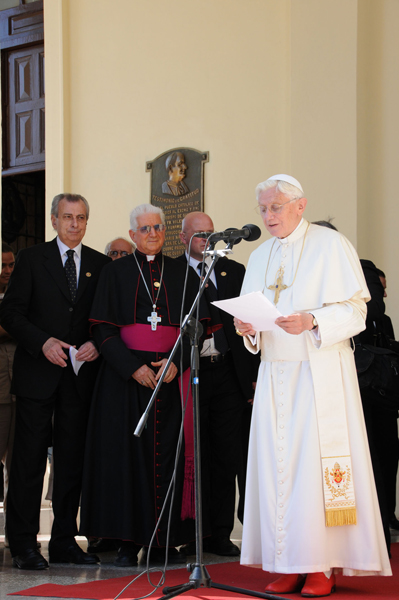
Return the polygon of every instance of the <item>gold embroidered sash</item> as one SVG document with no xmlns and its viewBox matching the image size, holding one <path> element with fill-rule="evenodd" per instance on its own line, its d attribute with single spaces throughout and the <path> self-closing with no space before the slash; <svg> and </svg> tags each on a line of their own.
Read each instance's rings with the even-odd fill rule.
<svg viewBox="0 0 399 600">
<path fill-rule="evenodd" d="M 310 349 L 309 355 L 314 387 L 322 465 L 326 521 L 326 526 L 335 526 L 356 524 L 356 509 L 349 441 L 339 350 L 318 351 Z"/>
</svg>

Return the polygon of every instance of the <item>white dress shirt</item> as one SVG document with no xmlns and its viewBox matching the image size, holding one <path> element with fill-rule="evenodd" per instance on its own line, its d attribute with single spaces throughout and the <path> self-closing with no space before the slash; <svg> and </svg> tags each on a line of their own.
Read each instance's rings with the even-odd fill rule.
<svg viewBox="0 0 399 600">
<path fill-rule="evenodd" d="M 80 267 L 81 261 L 82 243 L 80 242 L 77 246 L 73 248 L 74 252 L 74 258 L 76 267 L 76 271 L 77 285 L 78 287 L 79 281 Z M 59 249 L 62 263 L 65 268 L 65 263 L 68 257 L 66 252 L 71 249 L 61 241 L 57 235 L 57 244 Z"/>
</svg>

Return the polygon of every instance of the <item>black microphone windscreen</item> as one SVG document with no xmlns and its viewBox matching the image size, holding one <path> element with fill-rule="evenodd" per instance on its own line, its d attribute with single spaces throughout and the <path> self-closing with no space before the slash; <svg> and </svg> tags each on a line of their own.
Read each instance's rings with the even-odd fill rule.
<svg viewBox="0 0 399 600">
<path fill-rule="evenodd" d="M 254 241 L 260 238 L 261 234 L 261 229 L 257 226 L 253 224 L 248 224 L 243 227 L 243 229 L 248 229 L 250 233 L 249 234 L 245 239 L 247 240 L 245 241 Z"/>
</svg>

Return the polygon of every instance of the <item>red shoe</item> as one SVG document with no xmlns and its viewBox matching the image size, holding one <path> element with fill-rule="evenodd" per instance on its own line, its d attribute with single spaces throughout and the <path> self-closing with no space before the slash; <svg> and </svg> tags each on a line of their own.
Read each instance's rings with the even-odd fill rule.
<svg viewBox="0 0 399 600">
<path fill-rule="evenodd" d="M 336 590 L 336 585 L 335 576 L 333 573 L 329 579 L 322 573 L 312 573 L 307 575 L 306 579 L 306 583 L 302 590 L 302 597 L 316 597 L 327 596 Z"/>
<path fill-rule="evenodd" d="M 277 594 L 292 593 L 299 592 L 302 588 L 305 582 L 305 576 L 296 574 L 287 574 L 280 577 L 265 588 L 265 592 L 273 594 Z"/>
</svg>

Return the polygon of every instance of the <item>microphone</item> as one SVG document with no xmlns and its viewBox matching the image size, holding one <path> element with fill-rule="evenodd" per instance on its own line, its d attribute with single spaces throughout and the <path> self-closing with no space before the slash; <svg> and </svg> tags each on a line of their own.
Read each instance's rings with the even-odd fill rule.
<svg viewBox="0 0 399 600">
<path fill-rule="evenodd" d="M 253 224 L 248 224 L 241 229 L 233 228 L 229 228 L 224 231 L 216 232 L 209 234 L 209 232 L 201 232 L 194 234 L 194 237 L 207 238 L 209 237 L 211 242 L 215 243 L 219 241 L 222 241 L 235 244 L 240 243 L 242 239 L 249 241 L 254 241 L 258 239 L 261 235 L 261 231 L 259 227 Z"/>
</svg>

